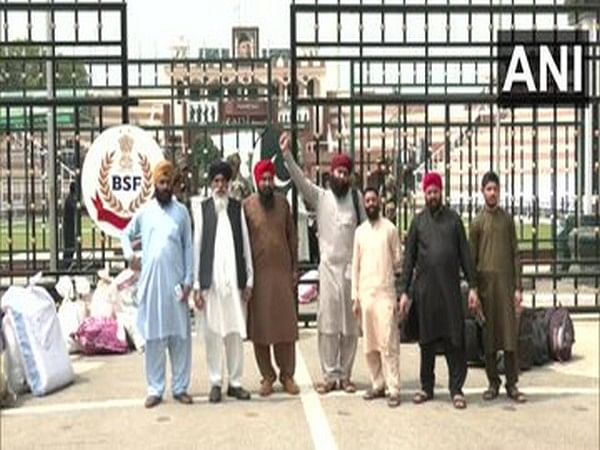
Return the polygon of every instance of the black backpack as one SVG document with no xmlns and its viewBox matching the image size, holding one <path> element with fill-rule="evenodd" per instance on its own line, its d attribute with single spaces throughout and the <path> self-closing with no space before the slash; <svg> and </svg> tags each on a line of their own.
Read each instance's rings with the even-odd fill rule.
<svg viewBox="0 0 600 450">
<path fill-rule="evenodd" d="M 520 316 L 518 327 L 519 331 L 517 349 L 517 353 L 520 370 L 529 370 L 533 365 L 534 355 L 535 351 L 534 346 L 534 329 L 532 317 L 525 309 Z"/>
<path fill-rule="evenodd" d="M 358 192 L 355 188 L 352 188 L 351 191 L 352 200 L 356 217 L 357 221 L 356 226 L 360 225 L 362 221 L 361 218 L 359 205 Z"/>
<path fill-rule="evenodd" d="M 533 363 L 537 366 L 543 365 L 550 361 L 550 358 L 547 340 L 548 333 L 547 329 L 546 314 L 546 310 L 532 310 L 531 312 L 533 347 Z"/>
<path fill-rule="evenodd" d="M 480 366 L 485 365 L 485 355 L 483 341 L 483 332 L 482 328 L 476 320 L 470 317 L 465 318 L 464 337 L 465 344 L 464 345 L 467 362 L 473 365 Z"/>
</svg>

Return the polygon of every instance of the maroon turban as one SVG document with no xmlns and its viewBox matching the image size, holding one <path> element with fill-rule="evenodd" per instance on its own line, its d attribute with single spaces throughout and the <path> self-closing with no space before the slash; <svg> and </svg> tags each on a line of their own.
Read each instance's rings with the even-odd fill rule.
<svg viewBox="0 0 600 450">
<path fill-rule="evenodd" d="M 353 162 L 351 158 L 347 155 L 341 153 L 334 156 L 331 161 L 331 170 L 333 171 L 338 168 L 341 167 L 347 168 L 348 172 L 352 172 Z"/>
<path fill-rule="evenodd" d="M 274 177 L 275 173 L 275 168 L 273 162 L 269 159 L 265 159 L 259 161 L 255 166 L 253 171 L 255 180 L 256 186 L 258 186 L 260 181 L 261 181 L 264 173 L 271 173 Z"/>
<path fill-rule="evenodd" d="M 422 185 L 423 189 L 423 191 L 425 191 L 431 186 L 436 186 L 440 191 L 442 188 L 442 179 L 440 175 L 436 172 L 428 172 L 423 179 Z"/>
</svg>

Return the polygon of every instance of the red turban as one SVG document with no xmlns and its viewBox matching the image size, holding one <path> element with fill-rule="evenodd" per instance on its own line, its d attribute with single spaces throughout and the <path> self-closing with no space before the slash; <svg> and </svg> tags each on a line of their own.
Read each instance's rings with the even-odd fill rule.
<svg viewBox="0 0 600 450">
<path fill-rule="evenodd" d="M 436 186 L 440 191 L 442 188 L 442 179 L 440 175 L 436 172 L 429 172 L 424 176 L 422 184 L 423 190 L 424 191 L 425 191 L 431 186 Z"/>
<path fill-rule="evenodd" d="M 353 163 L 352 159 L 348 155 L 340 153 L 334 156 L 331 161 L 331 170 L 333 171 L 340 167 L 344 167 L 350 172 L 352 171 Z"/>
<path fill-rule="evenodd" d="M 265 159 L 259 161 L 254 168 L 254 176 L 256 185 L 258 186 L 260 181 L 261 181 L 264 173 L 271 173 L 274 177 L 275 173 L 275 168 L 273 162 L 269 159 Z"/>
</svg>

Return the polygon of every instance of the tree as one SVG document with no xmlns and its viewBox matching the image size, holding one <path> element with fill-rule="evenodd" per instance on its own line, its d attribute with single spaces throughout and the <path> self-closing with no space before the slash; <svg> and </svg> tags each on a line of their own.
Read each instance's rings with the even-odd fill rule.
<svg viewBox="0 0 600 450">
<path fill-rule="evenodd" d="M 29 46 L 16 44 L 8 47 L 0 47 L 0 86 L 2 91 L 8 91 L 12 90 L 19 91 L 25 89 L 46 89 L 46 59 L 25 59 L 27 58 L 44 56 L 45 52 L 42 46 Z M 55 89 L 62 89 L 89 86 L 89 77 L 83 61 L 63 61 L 55 63 Z"/>
<path fill-rule="evenodd" d="M 198 183 L 198 187 L 205 187 L 209 185 L 208 176 L 208 172 L 210 165 L 221 157 L 221 151 L 214 143 L 211 137 L 208 133 L 204 133 L 194 144 L 192 148 L 194 160 L 194 165 L 197 169 Z"/>
</svg>

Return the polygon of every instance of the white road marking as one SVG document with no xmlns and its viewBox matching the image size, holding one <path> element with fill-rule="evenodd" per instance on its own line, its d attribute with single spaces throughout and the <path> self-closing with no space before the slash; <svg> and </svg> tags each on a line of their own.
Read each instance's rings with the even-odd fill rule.
<svg viewBox="0 0 600 450">
<path fill-rule="evenodd" d="M 296 380 L 301 390 L 300 395 L 305 415 L 311 434 L 315 450 L 336 450 L 337 446 L 327 418 L 321 404 L 319 395 L 314 389 L 312 380 L 299 347 L 297 347 L 296 356 L 297 365 L 295 375 Z"/>
<path fill-rule="evenodd" d="M 568 387 L 564 388 L 558 387 L 525 387 L 519 386 L 520 391 L 529 395 L 596 395 L 600 394 L 600 387 Z M 363 390 L 359 390 L 353 395 L 337 390 L 327 394 L 327 397 L 341 397 L 352 398 L 356 396 L 361 397 L 366 392 Z M 477 387 L 463 388 L 463 392 L 467 395 L 476 394 L 482 394 L 487 387 L 486 385 L 481 387 Z M 447 389 L 441 388 L 436 390 L 436 397 L 445 395 L 449 395 Z M 413 391 L 405 389 L 406 390 L 401 390 L 401 395 L 407 392 L 413 393 Z"/>
<path fill-rule="evenodd" d="M 303 359 L 298 351 L 296 379 L 301 389 L 300 396 L 316 449 L 337 449 L 336 445 L 326 417 L 321 405 L 320 397 L 314 390 Z M 143 408 L 143 398 L 125 398 L 83 402 L 60 403 L 47 405 L 22 406 L 17 408 L 1 410 L 0 417 L 36 415 L 103 410 L 117 408 Z M 566 395 L 597 396 L 600 392 L 600 387 L 523 387 L 519 388 L 527 395 Z M 267 402 L 274 398 L 295 401 L 299 398 L 282 392 L 278 392 L 267 398 L 253 397 L 252 401 Z M 339 391 L 333 391 L 324 398 L 339 397 L 361 400 L 363 391 L 359 391 L 355 394 L 349 394 Z M 486 387 L 464 388 L 465 394 L 481 394 Z M 194 401 L 198 403 L 208 403 L 208 396 L 195 396 Z M 173 399 L 167 398 L 165 402 L 174 403 Z M 448 394 L 440 391 L 439 395 Z"/>
</svg>

